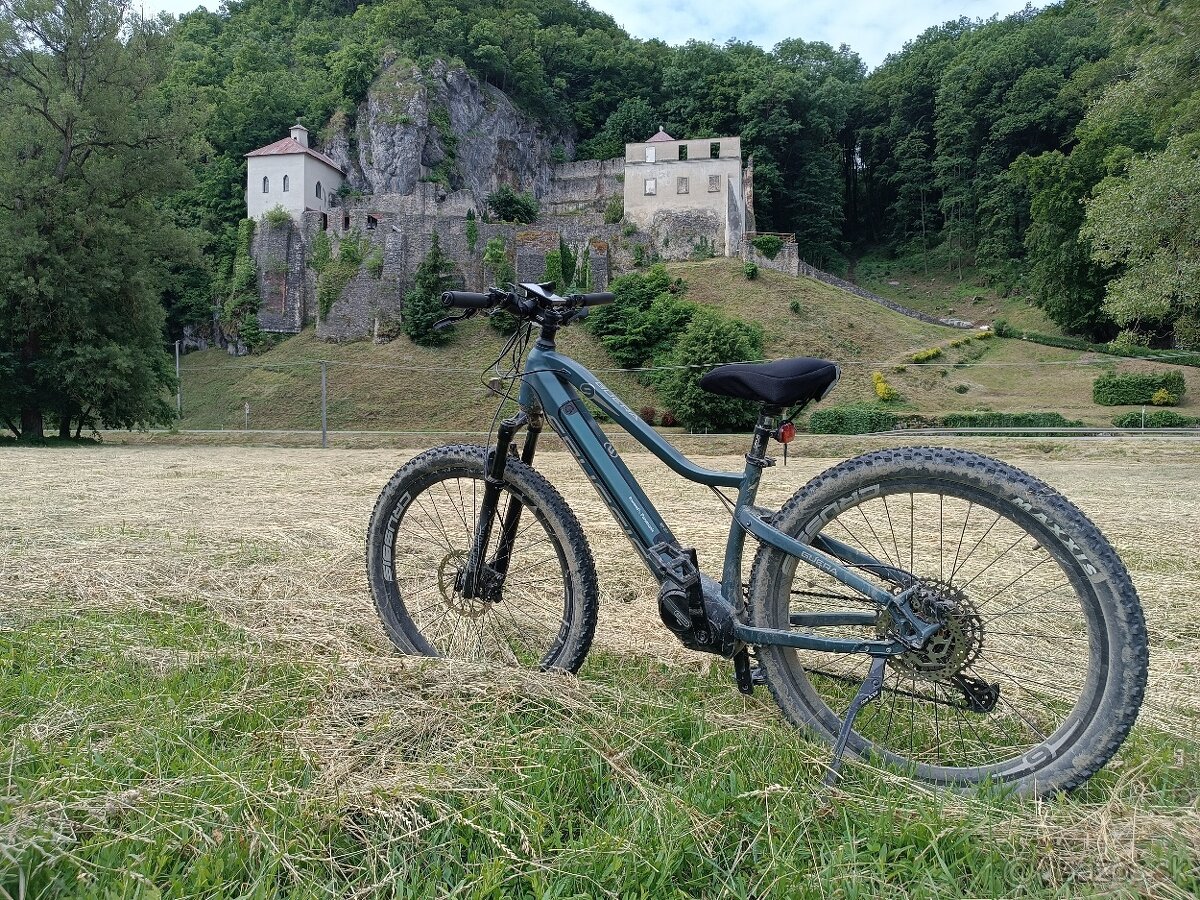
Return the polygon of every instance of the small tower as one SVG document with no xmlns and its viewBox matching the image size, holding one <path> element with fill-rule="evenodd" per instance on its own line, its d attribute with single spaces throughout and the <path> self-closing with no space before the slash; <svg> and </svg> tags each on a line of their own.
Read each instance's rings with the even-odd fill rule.
<svg viewBox="0 0 1200 900">
<path fill-rule="evenodd" d="M 291 127 L 289 136 L 247 154 L 247 217 L 256 219 L 269 209 L 282 205 L 297 222 L 307 209 L 326 213 L 332 205 L 332 200 L 344 180 L 344 173 L 334 161 L 310 146 L 308 130 L 298 122 Z"/>
</svg>

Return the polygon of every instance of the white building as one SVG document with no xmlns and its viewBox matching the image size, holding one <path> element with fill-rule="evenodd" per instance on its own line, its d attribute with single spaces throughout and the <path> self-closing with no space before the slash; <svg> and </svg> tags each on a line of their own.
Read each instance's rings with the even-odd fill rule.
<svg viewBox="0 0 1200 900">
<path fill-rule="evenodd" d="M 735 136 L 685 140 L 676 140 L 661 129 L 645 142 L 627 144 L 625 148 L 624 215 L 630 221 L 660 238 L 673 236 L 692 238 L 699 222 L 709 220 L 708 237 L 715 252 L 729 256 L 737 255 L 746 225 L 746 200 L 744 193 L 740 137 Z M 677 240 L 671 246 L 670 256 L 688 252 Z"/>
<path fill-rule="evenodd" d="M 247 162 L 247 218 L 258 219 L 269 209 L 282 205 L 297 222 L 306 209 L 328 213 L 332 199 L 344 180 L 344 173 L 333 160 L 309 146 L 308 130 L 298 123 L 290 128 L 290 136 L 246 154 Z"/>
</svg>

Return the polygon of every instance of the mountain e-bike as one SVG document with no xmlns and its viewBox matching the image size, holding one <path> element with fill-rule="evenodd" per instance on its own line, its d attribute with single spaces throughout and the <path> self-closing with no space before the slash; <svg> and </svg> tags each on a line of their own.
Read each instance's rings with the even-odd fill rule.
<svg viewBox="0 0 1200 900">
<path fill-rule="evenodd" d="M 1116 552 L 1084 513 L 1045 483 L 1001 461 L 961 450 L 916 446 L 874 451 L 840 463 L 811 480 L 776 511 L 755 504 L 771 441 L 790 442 L 797 412 L 827 395 L 840 377 L 835 363 L 810 357 L 715 366 L 699 380 L 705 391 L 757 403 L 759 411 L 742 471 L 710 470 L 687 459 L 579 363 L 557 350 L 556 333 L 614 298 L 605 293 L 558 296 L 552 284 L 529 284 L 482 292 L 447 291 L 442 303 L 463 312 L 446 322 L 503 310 L 520 323 L 506 347 L 512 370 L 500 382 L 518 390 L 516 412 L 501 422 L 488 446 L 459 444 L 430 448 L 403 466 L 381 492 L 368 527 L 367 566 L 375 604 L 389 637 L 403 653 L 472 658 L 576 673 L 593 643 L 599 603 L 598 579 L 587 537 L 569 505 L 533 465 L 539 436 L 547 422 L 572 454 L 658 583 L 658 616 L 686 647 L 730 659 L 738 688 L 748 694 L 763 681 L 787 719 L 834 745 L 826 781 L 835 781 L 845 754 L 891 767 L 922 781 L 959 788 L 987 784 L 1029 795 L 1068 790 L 1082 784 L 1114 755 L 1134 723 L 1146 685 L 1148 654 L 1144 618 L 1134 586 Z M 719 581 L 702 572 L 694 549 L 682 546 L 588 409 L 591 403 L 677 474 L 717 493 L 732 517 Z M 747 576 L 742 563 L 747 536 L 759 543 Z"/>
</svg>

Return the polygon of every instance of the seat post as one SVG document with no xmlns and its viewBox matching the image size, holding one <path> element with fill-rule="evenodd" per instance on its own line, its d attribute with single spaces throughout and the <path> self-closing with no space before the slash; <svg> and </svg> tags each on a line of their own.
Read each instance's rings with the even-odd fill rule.
<svg viewBox="0 0 1200 900">
<path fill-rule="evenodd" d="M 774 464 L 774 460 L 767 457 L 766 452 L 768 443 L 775 431 L 776 421 L 783 411 L 780 407 L 763 404 L 753 434 L 750 452 L 746 455 L 747 463 L 760 470 Z"/>
</svg>

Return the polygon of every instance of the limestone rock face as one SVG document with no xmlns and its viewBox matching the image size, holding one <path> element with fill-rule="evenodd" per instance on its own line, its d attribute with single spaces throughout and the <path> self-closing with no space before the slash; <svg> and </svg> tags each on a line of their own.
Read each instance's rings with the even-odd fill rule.
<svg viewBox="0 0 1200 900">
<path fill-rule="evenodd" d="M 395 61 L 387 67 L 370 87 L 366 101 L 359 106 L 352 134 L 343 116 L 332 121 L 325 152 L 346 170 L 351 187 L 370 194 L 410 194 L 421 180 L 435 182 L 447 193 L 467 189 L 481 209 L 485 197 L 503 183 L 541 198 L 549 192 L 557 147 L 559 158 L 573 156 L 574 135 L 550 132 L 493 86 L 482 85 L 463 68 L 452 68 L 438 60 L 426 71 L 407 61 Z"/>
</svg>

